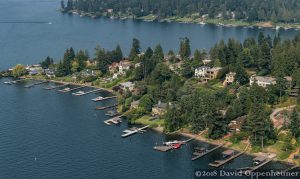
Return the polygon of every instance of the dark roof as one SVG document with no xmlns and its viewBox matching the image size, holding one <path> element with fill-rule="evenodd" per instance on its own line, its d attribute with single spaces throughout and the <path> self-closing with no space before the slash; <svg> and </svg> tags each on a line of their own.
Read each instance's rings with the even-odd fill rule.
<svg viewBox="0 0 300 179">
<path fill-rule="evenodd" d="M 155 105 L 154 106 L 154 107 L 164 109 L 167 107 L 167 103 L 159 103 Z"/>
</svg>

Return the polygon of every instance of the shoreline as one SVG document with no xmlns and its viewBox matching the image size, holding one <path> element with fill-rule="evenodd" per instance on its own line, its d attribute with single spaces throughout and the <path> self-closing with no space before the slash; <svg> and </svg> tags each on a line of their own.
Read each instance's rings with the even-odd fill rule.
<svg viewBox="0 0 300 179">
<path fill-rule="evenodd" d="M 177 17 L 171 17 L 160 19 L 157 18 L 157 16 L 149 14 L 150 15 L 140 17 L 136 17 L 128 15 L 113 16 L 106 16 L 92 13 L 88 12 L 83 12 L 76 10 L 65 11 L 60 9 L 59 11 L 64 14 L 75 15 L 77 15 L 81 17 L 89 17 L 93 19 L 102 18 L 106 18 L 122 20 L 132 19 L 133 20 L 138 20 L 146 22 L 170 23 L 174 23 L 195 24 L 206 25 L 206 24 L 224 27 L 234 27 L 255 28 L 265 28 L 277 30 L 279 29 L 290 30 L 288 29 L 296 30 L 300 30 L 300 23 L 274 23 L 270 21 L 258 21 L 250 22 L 239 20 L 234 20 L 212 19 L 200 19 L 202 18 L 195 19 L 188 17 L 181 18 Z"/>
<path fill-rule="evenodd" d="M 210 140 L 200 135 L 202 134 L 193 134 L 189 132 L 179 131 L 177 131 L 173 133 L 168 133 L 171 134 L 176 134 L 185 137 L 192 138 L 197 141 L 199 142 L 217 146 L 221 144 L 222 143 L 217 140 Z M 262 154 L 266 154 L 266 153 L 262 152 L 254 153 L 249 152 L 249 148 L 245 151 L 244 151 L 240 149 L 228 146 L 228 142 L 226 140 L 224 143 L 224 147 L 223 145 L 222 148 L 234 150 L 240 152 L 246 152 L 243 154 L 250 156 L 254 158 L 261 155 Z M 288 162 L 288 161 L 278 159 L 277 156 L 272 160 L 275 162 L 280 162 L 290 167 L 297 166 L 297 164 L 293 162 L 293 163 Z M 160 133 L 166 135 L 168 135 L 169 134 L 163 131 L 163 127 L 159 127 L 151 128 L 151 127 L 149 128 L 155 132 Z"/>
</svg>

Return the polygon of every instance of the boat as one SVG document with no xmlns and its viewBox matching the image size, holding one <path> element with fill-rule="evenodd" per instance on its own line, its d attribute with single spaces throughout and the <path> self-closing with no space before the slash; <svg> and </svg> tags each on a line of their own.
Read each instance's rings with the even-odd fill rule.
<svg viewBox="0 0 300 179">
<path fill-rule="evenodd" d="M 103 100 L 104 98 L 102 96 L 98 96 L 98 97 L 92 99 L 92 101 L 96 102 L 99 101 Z"/>
<path fill-rule="evenodd" d="M 179 144 L 181 142 L 177 140 L 173 140 L 175 141 L 170 141 L 162 143 L 167 146 L 168 146 L 176 144 Z"/>
<path fill-rule="evenodd" d="M 8 81 L 6 82 L 3 83 L 5 84 L 12 85 L 12 82 Z"/>
<path fill-rule="evenodd" d="M 67 92 L 71 90 L 71 88 L 65 88 L 61 90 L 58 91 L 63 92 Z"/>
<path fill-rule="evenodd" d="M 84 95 L 86 93 L 83 91 L 79 91 L 71 94 L 77 96 Z"/>
<path fill-rule="evenodd" d="M 177 144 L 173 144 L 171 145 L 173 149 L 179 149 L 181 147 L 181 143 L 175 143 Z"/>
</svg>

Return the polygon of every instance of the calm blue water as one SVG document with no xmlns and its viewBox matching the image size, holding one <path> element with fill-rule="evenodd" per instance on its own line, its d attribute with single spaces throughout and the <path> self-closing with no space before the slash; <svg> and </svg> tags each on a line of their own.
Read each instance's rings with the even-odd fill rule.
<svg viewBox="0 0 300 179">
<path fill-rule="evenodd" d="M 60 5 L 60 0 L 0 0 L 0 70 L 6 69 L 18 63 L 27 64 L 37 63 L 49 55 L 53 57 L 57 60 L 62 57 L 64 50 L 71 46 L 77 49 L 88 49 L 93 56 L 93 50 L 97 44 L 109 49 L 113 49 L 119 43 L 126 54 L 129 50 L 133 37 L 140 39 L 143 50 L 148 46 L 154 46 L 160 43 L 166 51 L 170 49 L 177 51 L 180 37 L 190 37 L 192 48 L 208 49 L 222 39 L 226 40 L 231 37 L 233 37 L 241 41 L 248 37 L 256 37 L 260 31 L 262 31 L 272 36 L 277 32 L 271 29 L 266 29 L 232 28 L 207 25 L 168 23 L 143 22 L 128 20 L 123 21 L 119 20 L 101 19 L 96 20 L 86 17 L 73 16 L 56 12 Z M 294 30 L 285 31 L 280 29 L 280 33 L 284 39 L 292 37 L 298 32 Z"/>
<path fill-rule="evenodd" d="M 75 97 L 68 93 L 62 94 L 54 90 L 50 91 L 44 90 L 39 86 L 29 89 L 24 88 L 24 83 L 10 86 L 2 84 L 6 79 L 0 79 L 0 178 L 139 178 L 192 178 L 195 169 L 208 168 L 207 164 L 220 158 L 221 149 L 194 162 L 190 161 L 194 146 L 207 146 L 207 144 L 194 142 L 178 150 L 166 153 L 157 152 L 152 149 L 155 144 L 171 139 L 179 139 L 179 136 L 167 136 L 153 132 L 148 132 L 142 135 L 137 135 L 123 140 L 120 136 L 122 131 L 128 127 L 125 122 L 120 126 L 107 126 L 102 122 L 107 118 L 102 111 L 94 111 L 95 104 L 90 99 L 97 95 L 93 94 L 80 97 Z M 105 19 L 94 20 L 77 16 L 62 15 L 56 11 L 59 5 L 59 0 L 0 0 L 0 69 L 6 69 L 18 63 L 27 64 L 37 63 L 46 56 L 50 55 L 58 60 L 62 55 L 64 50 L 69 47 L 88 49 L 92 52 L 94 47 L 99 44 L 106 48 L 114 48 L 118 42 L 127 53 L 133 37 L 141 39 L 143 48 L 161 43 L 165 49 L 176 49 L 180 37 L 188 36 L 191 40 L 193 48 L 208 48 L 221 39 L 232 37 L 242 40 L 249 36 L 255 37 L 260 30 L 274 36 L 275 30 L 265 29 L 227 28 L 212 26 L 204 26 L 188 24 L 138 22 L 129 20 L 124 21 Z M 252 162 L 250 156 L 243 156 L 226 165 L 225 168 L 236 168 L 249 166 Z M 279 31 L 284 38 L 292 37 L 297 31 Z M 275 163 L 265 166 L 269 168 L 281 168 L 282 164 Z M 113 104 L 115 101 L 107 101 L 97 105 Z"/>
</svg>

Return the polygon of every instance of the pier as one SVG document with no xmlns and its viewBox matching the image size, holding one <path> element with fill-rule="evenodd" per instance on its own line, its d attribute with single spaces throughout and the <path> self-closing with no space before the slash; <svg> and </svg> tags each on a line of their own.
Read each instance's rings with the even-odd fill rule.
<svg viewBox="0 0 300 179">
<path fill-rule="evenodd" d="M 106 97 L 100 98 L 96 100 L 97 99 L 92 99 L 92 101 L 97 102 L 106 100 L 118 97 L 116 96 L 109 96 L 111 97 Z"/>
<path fill-rule="evenodd" d="M 18 79 L 20 80 L 8 81 L 7 81 L 3 83 L 9 85 L 16 84 L 18 82 L 20 82 L 25 80 L 27 79 Z"/>
<path fill-rule="evenodd" d="M 176 141 L 176 144 L 175 142 L 173 146 L 173 144 L 167 145 L 158 146 L 154 146 L 153 149 L 158 151 L 165 152 L 166 152 L 172 149 L 176 149 L 180 148 L 181 145 L 186 144 L 190 141 L 194 139 L 195 138 L 191 138 L 183 141 Z"/>
<path fill-rule="evenodd" d="M 43 84 L 49 82 L 47 81 L 42 81 L 40 82 L 39 82 L 27 85 L 23 86 L 26 88 L 30 88 L 33 87 L 37 85 Z"/>
<path fill-rule="evenodd" d="M 202 153 L 194 152 L 194 156 L 191 160 L 193 161 L 198 159 L 216 150 L 222 147 L 224 144 L 221 144 L 209 150 L 207 150 L 207 151 Z"/>
<path fill-rule="evenodd" d="M 72 89 L 71 88 L 67 88 L 59 90 L 57 91 L 65 93 L 67 92 L 71 92 L 76 90 L 81 89 L 87 86 L 78 86 L 80 87 L 76 87 Z"/>
<path fill-rule="evenodd" d="M 63 85 L 58 85 L 42 88 L 46 90 L 51 90 L 59 88 L 68 86 L 70 84 L 61 84 Z"/>
<path fill-rule="evenodd" d="M 116 107 L 118 104 L 112 104 L 114 105 L 104 106 L 98 106 L 94 108 L 97 110 L 103 110 Z"/>
<path fill-rule="evenodd" d="M 99 91 L 103 90 L 101 89 L 95 89 L 87 92 L 77 93 L 71 93 L 76 96 L 81 96 L 85 95 Z"/>
<path fill-rule="evenodd" d="M 275 156 L 267 157 L 263 156 L 259 156 L 253 159 L 253 160 L 260 163 L 257 163 L 259 164 L 252 167 L 248 167 L 240 169 L 237 170 L 239 171 L 243 172 L 241 173 L 245 175 L 250 173 L 262 167 L 272 161 Z"/>
<path fill-rule="evenodd" d="M 141 133 L 145 132 L 144 129 L 146 129 L 150 126 L 149 125 L 139 128 L 133 127 L 135 128 L 128 129 L 123 131 L 124 134 L 123 134 L 120 136 L 124 138 L 132 135 L 133 135 L 137 133 Z"/>
<path fill-rule="evenodd" d="M 240 156 L 245 153 L 244 151 L 242 152 L 240 152 L 236 154 L 232 155 L 228 158 L 223 160 L 217 160 L 212 163 L 209 164 L 209 166 L 218 168 L 219 167 L 236 158 Z"/>
<path fill-rule="evenodd" d="M 122 122 L 121 117 L 122 116 L 118 116 L 113 118 L 112 118 L 104 121 L 105 124 L 110 125 L 114 124 L 117 125 L 121 123 Z"/>
</svg>

